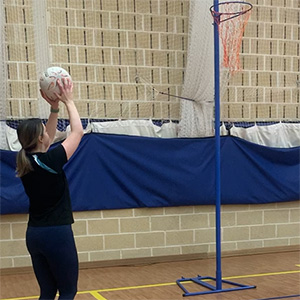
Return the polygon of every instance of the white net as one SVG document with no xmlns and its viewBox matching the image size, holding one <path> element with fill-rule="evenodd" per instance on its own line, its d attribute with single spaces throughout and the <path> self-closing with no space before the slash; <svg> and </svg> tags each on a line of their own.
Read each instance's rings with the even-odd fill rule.
<svg viewBox="0 0 300 300">
<path fill-rule="evenodd" d="M 70 72 L 74 82 L 74 97 L 84 125 L 88 130 L 106 126 L 89 126 L 95 122 L 118 123 L 133 121 L 149 121 L 160 126 L 165 123 L 172 124 L 172 136 L 188 137 L 214 136 L 214 127 L 213 20 L 208 8 L 213 4 L 211 0 L 86 0 L 79 1 L 64 0 L 2 0 L 0 5 L 1 45 L 0 61 L 1 118 L 1 149 L 13 149 L 16 137 L 14 129 L 19 120 L 31 117 L 47 118 L 50 107 L 39 97 L 38 74 L 48 66 L 60 66 Z M 300 4 L 299 0 L 250 0 L 253 8 L 241 42 L 239 54 L 241 70 L 232 76 L 226 67 L 221 69 L 221 119 L 226 127 L 251 124 L 267 125 L 276 122 L 299 122 L 300 110 L 299 84 L 300 80 L 299 25 Z M 59 116 L 59 130 L 65 131 L 68 125 L 66 112 L 61 105 Z"/>
<path fill-rule="evenodd" d="M 37 76 L 37 80 L 39 78 L 41 73 L 44 71 L 51 65 L 50 54 L 48 35 L 47 16 L 47 2 L 44 0 L 34 1 L 32 3 L 33 30 L 34 36 L 34 43 L 33 47 L 35 48 L 35 60 Z M 48 118 L 49 112 L 49 105 L 44 101 L 43 101 L 40 93 L 37 94 L 38 98 L 38 116 L 45 119 Z"/>
<path fill-rule="evenodd" d="M 6 121 L 5 123 L 6 117 L 6 83 L 5 60 L 1 59 L 0 64 L 0 119 L 0 149 L 5 149 L 7 144 L 6 141 Z M 0 30 L 0 58 L 5 58 L 5 39 L 4 30 Z M 4 8 L 3 3 L 4 2 L 0 1 L 0 29 L 4 28 L 4 24 L 5 20 L 4 15 Z"/>
<path fill-rule="evenodd" d="M 211 5 L 211 1 L 206 0 L 204 1 L 191 1 L 190 5 L 189 26 L 189 34 L 188 57 L 182 96 L 195 99 L 195 102 L 181 102 L 181 119 L 179 129 L 179 137 L 188 137 L 209 136 L 213 135 L 213 128 L 214 88 L 214 55 L 213 32 L 212 20 L 211 16 L 208 12 Z"/>
<path fill-rule="evenodd" d="M 239 131 L 236 127 L 246 127 L 254 125 L 268 125 L 283 122 L 297 124 L 300 120 L 299 78 L 300 66 L 300 29 L 299 25 L 300 5 L 299 0 L 281 1 L 264 0 L 266 1 L 249 0 L 253 7 L 249 21 L 245 19 L 245 15 L 235 17 L 220 24 L 220 58 L 221 76 L 220 80 L 221 112 L 221 121 L 223 121 L 225 135 L 232 126 L 236 135 Z M 185 81 L 183 88 L 183 95 L 196 98 L 213 100 L 213 79 L 214 75 L 212 65 L 213 55 L 212 24 L 213 18 L 209 21 L 205 12 L 213 3 L 209 0 L 202 1 L 192 0 L 190 6 L 190 33 L 188 49 L 188 58 Z M 194 104 L 182 102 L 182 112 L 180 126 L 181 136 L 204 136 L 211 135 L 213 114 L 210 106 L 200 103 Z M 238 12 L 250 6 L 235 1 L 230 4 L 221 4 L 219 8 L 221 12 Z M 291 129 L 290 137 L 294 136 L 295 130 Z M 267 139 L 273 139 L 274 135 L 270 134 Z M 233 66 L 229 65 L 228 61 L 234 62 Z M 300 138 L 298 134 L 298 142 L 292 145 L 298 145 Z M 243 25 L 248 21 L 244 29 Z"/>
<path fill-rule="evenodd" d="M 71 75 L 74 82 L 74 95 L 80 115 L 85 126 L 95 121 L 128 120 L 150 120 L 159 125 L 169 122 L 178 122 L 180 117 L 180 100 L 169 95 L 179 96 L 181 92 L 186 62 L 189 0 L 169 0 L 165 1 L 153 0 L 84 0 L 80 1 L 62 0 L 12 0 L 3 2 L 2 10 L 4 18 L 2 29 L 6 36 L 4 46 L 5 54 L 0 58 L 8 74 L 4 78 L 7 89 L 6 98 L 1 101 L 7 106 L 2 118 L 12 126 L 20 119 L 35 117 L 47 118 L 49 111 L 49 107 L 38 93 L 38 80 L 40 72 L 51 66 L 58 66 L 67 70 Z M 65 130 L 68 124 L 66 112 L 61 104 L 59 116 L 59 130 Z M 137 76 L 143 80 L 136 83 Z"/>
<path fill-rule="evenodd" d="M 299 21 L 300 5 L 299 1 L 284 1 L 280 4 L 273 1 L 267 1 L 268 5 L 263 5 L 258 1 L 251 1 L 253 7 L 250 19 L 246 27 L 240 51 L 240 61 L 242 70 L 230 79 L 226 92 L 223 96 L 223 120 L 231 121 L 268 123 L 273 122 L 299 122 L 300 118 L 299 111 L 299 88 L 297 85 L 300 67 L 299 62 L 299 52 L 300 34 Z"/>
</svg>

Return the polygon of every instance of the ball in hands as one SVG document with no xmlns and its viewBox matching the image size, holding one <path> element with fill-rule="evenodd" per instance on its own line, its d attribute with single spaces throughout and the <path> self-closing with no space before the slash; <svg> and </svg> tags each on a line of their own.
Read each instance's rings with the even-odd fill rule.
<svg viewBox="0 0 300 300">
<path fill-rule="evenodd" d="M 64 69 L 60 67 L 49 67 L 47 70 L 42 73 L 39 81 L 40 87 L 41 89 L 50 100 L 54 100 L 57 98 L 55 94 L 56 93 L 60 95 L 60 89 L 58 85 L 57 84 L 57 80 L 59 79 L 62 85 L 63 83 L 62 79 L 64 78 L 67 79 L 72 80 L 72 79 L 69 73 Z"/>
</svg>

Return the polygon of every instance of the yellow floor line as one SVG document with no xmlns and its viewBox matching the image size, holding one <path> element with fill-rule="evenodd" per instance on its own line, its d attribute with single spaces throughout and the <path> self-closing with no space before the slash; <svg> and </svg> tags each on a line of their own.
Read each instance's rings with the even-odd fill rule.
<svg viewBox="0 0 300 300">
<path fill-rule="evenodd" d="M 97 292 L 93 291 L 94 292 L 90 292 L 90 293 L 95 299 L 100 300 L 108 300 L 102 296 Z"/>
<path fill-rule="evenodd" d="M 294 271 L 285 271 L 269 273 L 252 274 L 248 275 L 235 276 L 229 277 L 224 277 L 223 279 L 227 280 L 230 279 L 248 278 L 255 277 L 269 276 L 280 275 L 291 274 L 296 273 L 300 273 L 299 269 Z"/>
<path fill-rule="evenodd" d="M 95 290 L 97 292 L 106 292 L 115 291 L 126 290 L 137 289 L 153 287 L 158 287 L 165 286 L 176 285 L 176 282 L 170 282 L 168 283 L 153 284 L 145 285 L 134 286 L 122 287 L 105 289 Z M 224 277 L 221 279 L 227 280 L 236 279 L 247 278 L 256 277 L 269 276 L 282 275 L 289 274 L 300 273 L 300 270 L 296 270 L 294 271 L 285 271 L 279 272 L 267 273 L 253 274 L 236 276 Z M 82 292 L 78 292 L 81 293 L 89 293 L 92 291 L 84 291 Z M 192 282 L 190 281 L 186 281 L 186 283 Z M 210 281 L 208 280 L 203 280 L 206 281 Z"/>
<path fill-rule="evenodd" d="M 12 298 L 0 299 L 3 300 L 20 300 L 33 299 L 37 299 L 40 297 L 38 296 L 27 296 L 29 297 L 24 297 Z"/>
<path fill-rule="evenodd" d="M 177 283 L 175 282 L 171 282 L 173 283 L 169 283 L 151 284 L 147 285 L 131 286 L 124 287 L 112 288 L 103 289 L 90 291 L 81 291 L 76 294 L 84 294 L 94 292 L 104 292 L 117 291 L 126 290 L 137 289 L 153 287 L 157 287 L 166 286 L 174 285 Z M 1 299 L 4 300 L 16 300 L 14 299 Z"/>
<path fill-rule="evenodd" d="M 99 293 L 115 291 L 128 290 L 145 288 L 156 287 L 168 286 L 172 285 L 176 285 L 176 282 L 170 282 L 168 283 L 162 283 L 145 285 L 133 286 L 122 287 L 112 288 L 103 289 L 87 291 L 80 291 L 76 294 L 90 294 L 98 300 L 108 300 L 99 294 Z M 221 279 L 228 280 L 234 279 L 249 278 L 267 276 L 283 275 L 290 274 L 300 273 L 300 270 L 293 270 L 289 271 L 286 271 L 267 273 L 252 274 L 235 276 L 225 277 Z M 21 300 L 34 299 L 40 297 L 38 296 L 30 296 L 28 297 L 22 297 L 14 298 L 0 299 L 3 300 Z M 188 283 L 192 281 L 190 281 L 185 282 Z M 300 265 L 296 265 L 296 266 L 300 266 Z"/>
</svg>

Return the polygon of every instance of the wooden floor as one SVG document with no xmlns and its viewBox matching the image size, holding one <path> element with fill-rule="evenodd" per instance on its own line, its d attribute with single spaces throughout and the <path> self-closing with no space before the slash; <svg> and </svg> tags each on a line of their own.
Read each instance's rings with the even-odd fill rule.
<svg viewBox="0 0 300 300">
<path fill-rule="evenodd" d="M 139 266 L 110 267 L 80 270 L 78 289 L 76 300 L 91 300 L 95 299 L 102 300 L 176 300 L 183 299 L 183 290 L 176 284 L 176 280 L 182 277 L 193 278 L 199 275 L 215 277 L 215 259 L 205 259 L 181 262 L 163 263 Z M 236 291 L 191 296 L 184 298 L 194 300 L 229 300 L 276 299 L 300 299 L 300 252 L 277 253 L 222 258 L 222 278 L 236 283 L 256 286 L 256 288 Z M 31 272 L 30 274 L 8 275 L 0 275 L 0 295 L 1 299 L 19 300 L 38 299 L 39 289 L 34 276 Z M 183 286 L 190 292 L 208 291 L 203 286 L 187 281 Z M 223 284 L 222 289 L 234 287 Z"/>
</svg>

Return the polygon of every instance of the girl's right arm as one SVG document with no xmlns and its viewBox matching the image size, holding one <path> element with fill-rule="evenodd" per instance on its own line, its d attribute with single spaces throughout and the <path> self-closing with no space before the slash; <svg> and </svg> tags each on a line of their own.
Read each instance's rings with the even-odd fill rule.
<svg viewBox="0 0 300 300">
<path fill-rule="evenodd" d="M 57 82 L 59 86 L 61 91 L 61 95 L 57 95 L 60 101 L 61 101 L 65 104 L 69 117 L 71 132 L 69 136 L 65 140 L 62 144 L 65 150 L 68 161 L 76 150 L 80 142 L 83 135 L 83 129 L 79 114 L 73 100 L 73 85 L 71 81 L 67 79 L 63 79 L 63 84 L 58 80 Z"/>
</svg>

